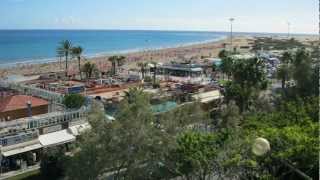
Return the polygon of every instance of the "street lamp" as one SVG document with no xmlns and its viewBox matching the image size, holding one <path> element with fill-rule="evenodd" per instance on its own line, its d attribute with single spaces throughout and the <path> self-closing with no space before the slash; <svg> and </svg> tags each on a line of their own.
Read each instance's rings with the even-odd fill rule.
<svg viewBox="0 0 320 180">
<path fill-rule="evenodd" d="M 233 22 L 235 19 L 234 18 L 230 18 L 229 20 L 230 22 L 231 32 L 230 30 L 231 44 L 231 51 L 233 48 Z"/>
<path fill-rule="evenodd" d="M 289 22 L 287 22 L 288 28 L 288 40 L 290 37 L 290 29 L 291 23 Z"/>
<path fill-rule="evenodd" d="M 253 154 L 257 155 L 258 156 L 263 156 L 269 153 L 271 150 L 270 144 L 268 140 L 260 137 L 260 138 L 255 139 L 253 144 L 252 146 L 252 150 Z M 281 163 L 295 172 L 303 178 L 307 180 L 311 180 L 313 179 L 300 170 L 296 168 L 291 164 L 288 162 L 284 160 L 280 160 Z M 271 156 L 270 157 L 273 159 Z"/>
<path fill-rule="evenodd" d="M 256 138 L 252 147 L 252 151 L 255 155 L 260 156 L 262 156 L 266 154 L 270 151 L 271 147 L 270 149 L 270 144 L 267 139 L 261 138 L 257 138 L 257 140 Z"/>
</svg>

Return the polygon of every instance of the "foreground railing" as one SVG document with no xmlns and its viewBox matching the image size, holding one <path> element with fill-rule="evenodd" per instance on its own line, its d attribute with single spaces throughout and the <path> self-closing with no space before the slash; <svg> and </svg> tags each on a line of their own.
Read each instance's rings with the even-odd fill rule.
<svg viewBox="0 0 320 180">
<path fill-rule="evenodd" d="M 55 102 L 60 103 L 63 101 L 63 95 L 59 93 L 53 92 L 43 89 L 20 83 L 17 83 L 8 81 L 0 80 L 0 87 L 9 88 L 15 90 L 24 94 L 28 94 L 34 96 L 35 96 L 48 100 Z"/>
<path fill-rule="evenodd" d="M 7 135 L 21 131 L 31 130 L 32 129 L 36 129 L 53 126 L 58 125 L 64 123 L 68 123 L 78 121 L 85 120 L 87 116 L 88 109 L 84 108 L 81 108 L 83 109 L 73 111 L 57 112 L 50 113 L 42 115 L 24 118 L 8 121 L 0 122 L 0 136 L 4 136 Z"/>
</svg>

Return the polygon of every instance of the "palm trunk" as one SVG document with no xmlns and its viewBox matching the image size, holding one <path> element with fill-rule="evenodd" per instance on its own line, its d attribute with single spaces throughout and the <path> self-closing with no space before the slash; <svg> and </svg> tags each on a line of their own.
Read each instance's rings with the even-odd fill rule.
<svg viewBox="0 0 320 180">
<path fill-rule="evenodd" d="M 155 86 L 156 82 L 156 77 L 157 69 L 155 65 L 154 70 L 153 79 L 153 83 Z"/>
<path fill-rule="evenodd" d="M 145 77 L 145 71 L 143 67 L 141 70 L 142 75 L 142 79 L 146 78 Z"/>
<path fill-rule="evenodd" d="M 112 62 L 112 74 L 115 75 L 116 73 L 116 66 L 115 62 Z"/>
<path fill-rule="evenodd" d="M 61 71 L 62 69 L 61 62 L 61 58 L 63 57 L 59 56 L 59 67 Z"/>
<path fill-rule="evenodd" d="M 285 89 L 285 80 L 286 82 L 285 78 L 282 78 L 282 83 L 281 81 L 282 87 L 283 92 Z"/>
<path fill-rule="evenodd" d="M 80 77 L 81 81 L 82 80 L 82 76 L 81 67 L 81 59 L 82 58 L 78 57 L 78 65 Z"/>
<path fill-rule="evenodd" d="M 68 55 L 66 52 L 65 57 L 65 74 L 67 78 L 68 76 Z"/>
</svg>

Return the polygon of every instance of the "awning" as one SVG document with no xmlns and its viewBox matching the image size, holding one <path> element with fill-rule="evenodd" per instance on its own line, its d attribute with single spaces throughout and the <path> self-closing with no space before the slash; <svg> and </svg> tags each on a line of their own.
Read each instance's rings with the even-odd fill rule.
<svg viewBox="0 0 320 180">
<path fill-rule="evenodd" d="M 204 103 L 209 103 L 215 100 L 220 99 L 219 97 L 209 97 L 207 98 L 201 99 L 201 101 L 199 102 Z"/>
<path fill-rule="evenodd" d="M 206 93 L 201 93 L 194 95 L 193 94 L 193 98 L 196 100 L 198 100 L 202 103 L 207 103 L 211 102 L 215 100 L 221 99 L 223 97 L 220 92 L 219 90 L 213 90 L 215 91 L 204 92 Z"/>
<path fill-rule="evenodd" d="M 67 132 L 69 131 L 66 130 L 61 130 L 63 131 L 59 131 L 52 133 L 41 135 L 39 136 L 39 140 L 41 144 L 45 147 L 47 147 L 59 145 L 74 141 L 76 140 L 75 136 Z"/>
<path fill-rule="evenodd" d="M 42 145 L 39 143 L 35 143 L 37 144 L 33 144 L 24 146 L 17 147 L 13 149 L 7 151 L 3 150 L 2 151 L 2 155 L 6 157 L 12 156 L 14 155 L 23 153 L 38 149 L 42 148 Z"/>
<path fill-rule="evenodd" d="M 90 124 L 89 123 L 86 123 L 82 124 L 69 127 L 69 131 L 75 136 L 81 135 L 80 134 L 80 133 L 86 130 L 91 128 Z"/>
</svg>

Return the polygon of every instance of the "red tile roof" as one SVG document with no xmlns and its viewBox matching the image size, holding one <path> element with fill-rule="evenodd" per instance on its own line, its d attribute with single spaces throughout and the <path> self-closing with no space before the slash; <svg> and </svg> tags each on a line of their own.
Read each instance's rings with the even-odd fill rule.
<svg viewBox="0 0 320 180">
<path fill-rule="evenodd" d="M 4 112 L 9 111 L 20 109 L 25 109 L 27 106 L 27 102 L 30 101 L 32 106 L 33 107 L 37 106 L 48 105 L 48 101 L 38 98 L 32 96 L 20 95 L 16 95 L 12 96 L 9 96 L 4 98 L 0 98 L 0 112 Z"/>
</svg>

